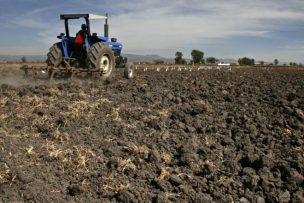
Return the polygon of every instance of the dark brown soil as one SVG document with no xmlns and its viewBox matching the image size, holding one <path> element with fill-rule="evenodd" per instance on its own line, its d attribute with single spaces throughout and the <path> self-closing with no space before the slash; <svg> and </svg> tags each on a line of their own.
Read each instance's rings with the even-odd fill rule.
<svg viewBox="0 0 304 203">
<path fill-rule="evenodd" d="M 11 81 L 3 79 L 7 72 L 1 70 L 0 105 L 0 202 L 108 202 L 200 202 L 304 202 L 304 71 L 285 69 L 249 69 L 182 71 L 159 72 L 155 71 L 137 71 L 134 80 L 125 80 L 119 72 L 111 79 L 102 82 L 77 79 L 72 82 L 58 81 L 52 82 L 20 82 L 21 78 Z"/>
</svg>

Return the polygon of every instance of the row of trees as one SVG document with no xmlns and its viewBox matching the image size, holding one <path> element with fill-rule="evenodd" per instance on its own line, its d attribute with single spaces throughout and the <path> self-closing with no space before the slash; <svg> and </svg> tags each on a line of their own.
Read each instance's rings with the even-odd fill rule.
<svg viewBox="0 0 304 203">
<path fill-rule="evenodd" d="M 213 57 L 209 57 L 205 59 L 207 60 L 204 59 L 204 52 L 199 50 L 192 50 L 191 53 L 191 59 L 190 64 L 205 64 L 205 62 L 209 64 L 214 64 L 220 62 L 217 58 Z M 185 64 L 187 63 L 185 59 L 183 57 L 183 53 L 179 51 L 177 51 L 175 55 L 175 64 Z"/>
<path fill-rule="evenodd" d="M 197 64 L 204 64 L 205 62 L 204 56 L 204 52 L 203 52 L 199 50 L 192 50 L 191 55 L 192 58 L 190 62 L 192 65 L 192 63 Z M 185 59 L 183 57 L 183 53 L 179 51 L 177 51 L 175 55 L 175 64 L 185 64 L 187 63 Z M 240 59 L 239 58 L 238 63 L 241 65 L 254 65 L 256 60 L 245 57 Z M 210 64 L 214 64 L 219 62 L 219 60 L 214 57 L 208 57 L 206 60 L 206 62 Z M 278 64 L 278 60 L 276 58 L 275 63 L 276 64 Z"/>
<path fill-rule="evenodd" d="M 197 50 L 192 50 L 191 54 L 192 60 L 190 61 L 191 65 L 192 63 L 197 64 L 203 64 L 205 63 L 204 56 L 204 52 Z M 185 59 L 183 57 L 183 53 L 179 51 L 175 53 L 175 64 L 185 64 L 187 63 Z M 254 65 L 255 62 L 254 59 L 251 59 L 247 57 L 243 57 L 245 58 L 239 59 L 239 64 L 244 65 Z M 219 62 L 219 60 L 214 57 L 210 57 L 206 59 L 206 62 L 212 64 Z"/>
<path fill-rule="evenodd" d="M 239 64 L 242 65 L 255 65 L 255 60 L 247 57 L 242 57 L 244 58 L 240 58 L 238 61 Z M 274 65 L 278 65 L 279 63 L 278 59 L 275 59 L 273 63 Z M 263 61 L 259 61 L 258 64 L 263 65 L 266 63 Z"/>
<path fill-rule="evenodd" d="M 196 50 L 192 50 L 191 53 L 192 61 L 191 59 L 190 63 L 200 64 L 204 64 L 205 63 L 204 56 L 204 52 L 194 49 Z M 183 53 L 179 51 L 177 51 L 175 55 L 175 64 L 185 64 L 187 63 L 185 59 L 183 57 Z"/>
<path fill-rule="evenodd" d="M 205 64 L 204 54 L 205 53 L 199 50 L 192 50 L 191 54 L 192 60 L 191 58 L 190 64 Z M 254 65 L 256 64 L 255 59 L 247 57 L 244 57 L 237 60 L 240 65 Z M 175 55 L 175 64 L 186 64 L 187 62 L 183 57 L 183 53 L 179 51 L 177 51 Z M 206 59 L 206 63 L 210 64 L 214 64 L 219 62 L 219 60 L 214 57 L 209 57 Z M 291 66 L 298 66 L 296 65 L 302 66 L 302 64 L 299 64 L 291 62 L 288 64 Z M 273 62 L 274 65 L 278 65 L 280 60 L 276 59 Z M 263 61 L 259 61 L 258 64 L 263 65 L 266 63 Z"/>
<path fill-rule="evenodd" d="M 239 64 L 242 65 L 254 65 L 255 64 L 255 60 L 247 57 L 242 57 L 244 58 L 240 58 L 238 61 Z"/>
<path fill-rule="evenodd" d="M 255 65 L 255 60 L 247 57 L 242 57 L 244 58 L 240 58 L 238 61 L 239 64 L 242 65 Z M 278 65 L 279 63 L 278 59 L 275 59 L 273 63 L 273 64 Z M 259 63 L 258 61 L 258 64 L 263 65 L 266 63 L 264 61 L 260 61 Z"/>
</svg>

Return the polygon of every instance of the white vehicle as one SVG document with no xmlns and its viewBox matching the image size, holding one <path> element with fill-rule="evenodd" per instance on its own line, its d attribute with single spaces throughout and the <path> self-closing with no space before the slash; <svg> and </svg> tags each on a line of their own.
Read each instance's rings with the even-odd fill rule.
<svg viewBox="0 0 304 203">
<path fill-rule="evenodd" d="M 230 64 L 229 63 L 225 63 L 221 62 L 216 65 L 221 66 L 230 66 Z"/>
</svg>

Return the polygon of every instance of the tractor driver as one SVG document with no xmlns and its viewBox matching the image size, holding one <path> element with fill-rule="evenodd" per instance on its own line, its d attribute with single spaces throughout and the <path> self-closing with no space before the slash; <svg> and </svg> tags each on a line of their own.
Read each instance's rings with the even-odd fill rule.
<svg viewBox="0 0 304 203">
<path fill-rule="evenodd" d="M 82 24 L 81 26 L 81 30 L 76 34 L 75 43 L 76 44 L 80 44 L 78 45 L 84 44 L 86 36 L 87 36 L 87 26 L 86 24 Z"/>
</svg>

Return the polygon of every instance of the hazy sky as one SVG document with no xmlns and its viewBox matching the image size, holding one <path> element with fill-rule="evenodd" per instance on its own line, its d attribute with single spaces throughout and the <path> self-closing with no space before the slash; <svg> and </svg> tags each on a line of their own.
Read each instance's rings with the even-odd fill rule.
<svg viewBox="0 0 304 203">
<path fill-rule="evenodd" d="M 45 55 L 50 46 L 58 40 L 55 36 L 64 31 L 63 22 L 59 20 L 59 13 L 86 13 L 103 14 L 108 12 L 110 16 L 110 36 L 115 37 L 124 44 L 124 52 L 138 54 L 156 54 L 167 57 L 174 57 L 175 51 L 182 51 L 188 58 L 192 49 L 198 49 L 204 51 L 206 56 L 214 56 L 220 58 L 238 58 L 246 56 L 259 60 L 272 61 L 277 57 L 280 61 L 291 62 L 304 62 L 304 0 L 190 0 L 96 0 L 53 0 L 49 1 L 35 0 L 0 0 L 0 54 L 37 55 Z M 103 21 L 95 21 L 93 30 L 101 34 L 103 33 Z M 78 30 L 82 21 L 76 21 L 72 26 L 72 33 Z"/>
</svg>

